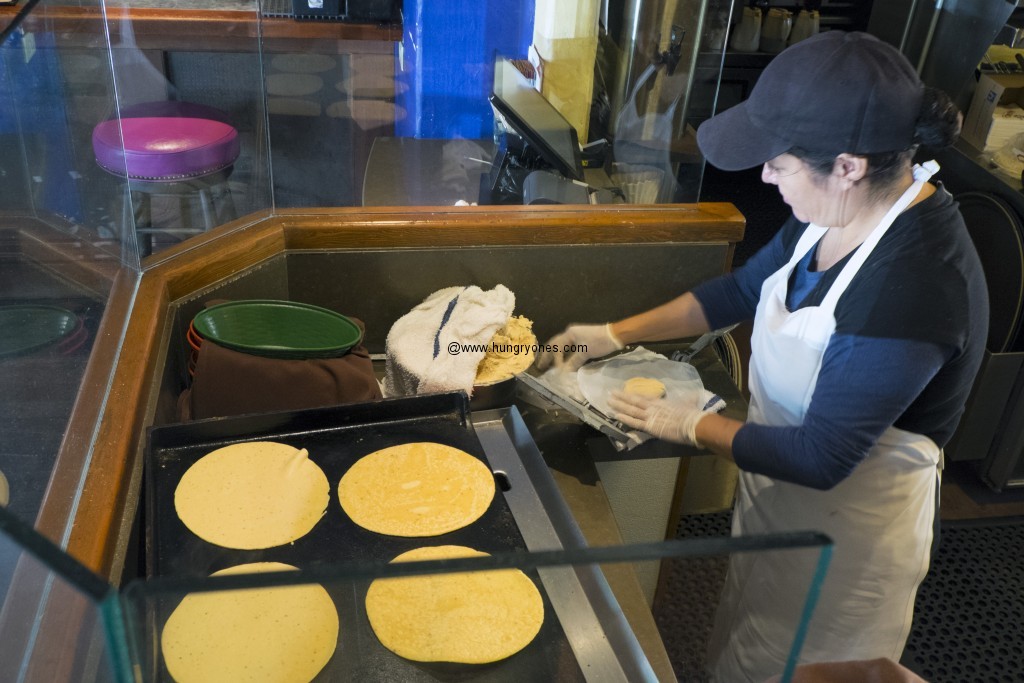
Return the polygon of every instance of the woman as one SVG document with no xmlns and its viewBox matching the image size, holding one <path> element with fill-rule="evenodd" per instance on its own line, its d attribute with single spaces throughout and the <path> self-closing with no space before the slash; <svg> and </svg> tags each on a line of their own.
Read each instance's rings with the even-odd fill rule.
<svg viewBox="0 0 1024 683">
<path fill-rule="evenodd" d="M 910 165 L 916 147 L 950 145 L 959 133 L 960 113 L 943 93 L 924 87 L 909 63 L 893 48 L 866 34 L 831 31 L 795 44 L 771 61 L 747 100 L 702 124 L 697 141 L 709 162 L 728 171 L 763 165 L 762 181 L 776 185 L 793 214 L 769 244 L 734 273 L 712 280 L 653 310 L 606 325 L 572 325 L 550 343 L 587 345 L 587 352 L 556 361 L 575 367 L 630 343 L 690 337 L 752 317 L 749 415 L 746 424 L 702 411 L 696 396 L 653 401 L 619 394 L 612 403 L 623 423 L 670 441 L 699 445 L 735 461 L 741 471 L 733 520 L 734 536 L 813 528 L 832 536 L 836 550 L 800 657 L 806 662 L 900 658 L 910 628 L 914 596 L 928 568 L 942 447 L 953 435 L 982 356 L 987 334 L 988 299 L 982 269 L 954 200 L 945 190 L 927 182 L 928 171 Z M 761 681 L 783 671 L 814 565 L 783 553 L 733 556 L 713 635 L 709 661 L 718 682 Z"/>
</svg>

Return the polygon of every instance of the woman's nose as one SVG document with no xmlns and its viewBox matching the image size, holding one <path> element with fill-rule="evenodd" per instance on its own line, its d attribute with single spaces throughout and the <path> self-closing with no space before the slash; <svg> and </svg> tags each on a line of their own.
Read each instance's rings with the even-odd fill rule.
<svg viewBox="0 0 1024 683">
<path fill-rule="evenodd" d="M 775 184 L 775 175 L 771 169 L 767 161 L 762 167 L 762 173 L 761 178 L 763 183 L 770 184 Z"/>
</svg>

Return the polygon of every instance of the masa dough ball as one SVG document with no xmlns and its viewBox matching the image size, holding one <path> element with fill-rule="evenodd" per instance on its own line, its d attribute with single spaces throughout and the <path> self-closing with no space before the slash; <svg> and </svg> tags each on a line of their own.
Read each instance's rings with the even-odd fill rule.
<svg viewBox="0 0 1024 683">
<path fill-rule="evenodd" d="M 662 382 L 654 378 L 642 377 L 635 377 L 629 379 L 624 383 L 623 390 L 628 393 L 654 399 L 662 398 L 666 393 L 666 387 Z"/>
<path fill-rule="evenodd" d="M 161 634 L 161 648 L 168 671 L 177 683 L 223 682 L 246 683 L 307 683 L 317 676 L 333 655 L 338 641 L 339 621 L 336 607 L 325 589 L 318 585 L 302 585 L 196 593 L 187 595 L 168 618 Z M 218 571 L 212 576 L 294 570 L 293 566 L 277 563 L 252 563 Z"/>
<path fill-rule="evenodd" d="M 343 476 L 338 486 L 339 501 L 344 512 L 359 526 L 378 533 L 404 537 L 434 536 L 465 527 L 479 519 L 488 508 L 495 495 L 495 484 L 492 472 L 480 459 L 456 448 L 433 442 L 414 442 L 378 450 L 358 460 Z"/>
<path fill-rule="evenodd" d="M 508 379 L 528 369 L 534 360 L 537 341 L 532 331 L 532 321 L 523 316 L 513 316 L 507 322 L 492 338 L 487 353 L 477 366 L 475 385 L 485 385 Z"/>
<path fill-rule="evenodd" d="M 184 473 L 175 490 L 174 501 L 176 513 L 188 529 L 207 542 L 231 549 L 265 549 L 292 542 L 308 533 L 325 513 L 329 500 L 330 485 L 321 468 L 309 460 L 307 451 L 276 442 L 248 442 L 230 445 L 213 451 L 197 461 Z"/>
<path fill-rule="evenodd" d="M 415 661 L 484 664 L 505 659 L 527 646 L 538 634 L 544 620 L 544 606 L 539 590 L 531 579 L 518 569 L 504 569 L 383 579 L 373 581 L 366 595 L 366 611 L 372 628 L 383 645 L 399 656 Z M 488 554 L 461 546 L 421 547 L 399 555 L 393 562 L 484 556 Z"/>
</svg>

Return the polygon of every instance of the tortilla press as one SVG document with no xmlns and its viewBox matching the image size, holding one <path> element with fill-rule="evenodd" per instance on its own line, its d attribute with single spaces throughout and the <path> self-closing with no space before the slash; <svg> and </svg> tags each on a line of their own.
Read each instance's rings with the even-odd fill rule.
<svg viewBox="0 0 1024 683">
<path fill-rule="evenodd" d="M 584 423 L 596 429 L 624 448 L 629 448 L 641 444 L 635 433 L 619 421 L 607 415 L 586 400 L 581 400 L 562 392 L 540 380 L 537 376 L 524 372 L 516 376 L 519 381 L 549 403 L 565 410 Z M 737 326 L 733 324 L 704 334 L 685 348 L 671 354 L 670 360 L 681 362 L 688 362 L 698 353 Z"/>
</svg>

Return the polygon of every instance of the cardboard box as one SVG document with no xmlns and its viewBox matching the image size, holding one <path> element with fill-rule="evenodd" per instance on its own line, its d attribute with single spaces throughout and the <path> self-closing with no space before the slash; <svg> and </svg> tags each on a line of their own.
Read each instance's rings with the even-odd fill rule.
<svg viewBox="0 0 1024 683">
<path fill-rule="evenodd" d="M 1024 133 L 1024 117 L 1018 118 L 1005 111 L 997 111 L 997 106 L 1017 104 L 1024 107 L 1024 74 L 982 74 L 977 85 L 961 131 L 961 137 L 978 149 L 991 151 L 1005 144 L 1009 138 L 1018 133 Z"/>
</svg>

